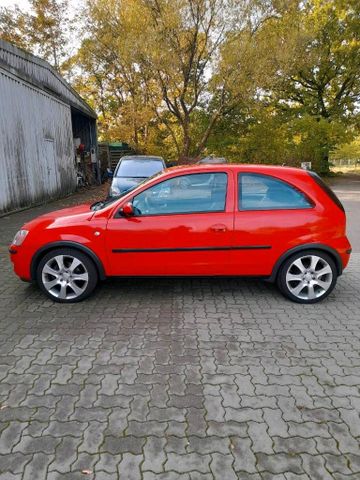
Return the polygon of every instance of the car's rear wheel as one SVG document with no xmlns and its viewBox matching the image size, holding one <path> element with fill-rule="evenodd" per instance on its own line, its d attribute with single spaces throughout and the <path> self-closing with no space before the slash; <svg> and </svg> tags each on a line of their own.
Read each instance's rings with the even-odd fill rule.
<svg viewBox="0 0 360 480">
<path fill-rule="evenodd" d="M 41 259 L 37 268 L 37 281 L 40 287 L 48 297 L 57 302 L 66 303 L 78 302 L 88 297 L 94 289 L 98 280 L 98 275 L 95 265 L 89 257 L 76 249 L 61 248 L 49 252 Z"/>
<path fill-rule="evenodd" d="M 283 263 L 278 274 L 277 283 L 280 290 L 285 296 L 295 302 L 309 304 L 316 303 L 327 297 L 335 287 L 337 279 L 337 269 L 334 261 L 329 255 L 322 251 L 308 250 L 294 254 Z"/>
</svg>

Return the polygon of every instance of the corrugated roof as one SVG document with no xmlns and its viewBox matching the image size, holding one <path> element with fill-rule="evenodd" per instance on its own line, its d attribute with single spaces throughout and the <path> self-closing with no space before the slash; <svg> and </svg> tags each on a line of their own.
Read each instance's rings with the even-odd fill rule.
<svg viewBox="0 0 360 480">
<path fill-rule="evenodd" d="M 0 39 L 0 64 L 3 68 L 8 70 L 15 75 L 21 78 L 61 100 L 82 113 L 93 118 L 98 117 L 92 109 L 80 96 L 61 76 L 48 62 L 17 47 L 10 43 Z"/>
</svg>

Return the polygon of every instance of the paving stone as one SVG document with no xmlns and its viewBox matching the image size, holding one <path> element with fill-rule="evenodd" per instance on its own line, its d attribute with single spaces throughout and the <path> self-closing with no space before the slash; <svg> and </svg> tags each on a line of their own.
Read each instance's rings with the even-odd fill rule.
<svg viewBox="0 0 360 480">
<path fill-rule="evenodd" d="M 257 453 L 260 452 L 268 454 L 274 453 L 273 447 L 273 443 L 272 439 L 268 436 L 268 428 L 267 424 L 263 423 L 252 422 L 248 422 L 248 434 L 252 442 L 252 450 Z"/>
<path fill-rule="evenodd" d="M 262 422 L 262 409 L 244 408 L 235 409 L 228 406 L 225 410 L 225 421 L 234 421 L 239 423 L 252 421 L 257 422 Z"/>
<path fill-rule="evenodd" d="M 61 422 L 57 421 L 50 421 L 49 425 L 45 429 L 43 432 L 44 435 L 49 435 L 55 437 L 71 436 L 76 437 L 80 437 L 83 435 L 83 431 L 86 427 L 88 423 L 83 423 L 76 421 Z"/>
<path fill-rule="evenodd" d="M 164 466 L 165 470 L 172 470 L 176 471 L 180 473 L 185 473 L 194 470 L 201 473 L 205 473 L 210 472 L 209 466 L 211 459 L 210 455 L 200 455 L 196 453 L 188 453 L 184 455 L 180 455 L 175 453 L 169 452 L 167 456 L 167 460 Z"/>
<path fill-rule="evenodd" d="M 123 434 L 128 426 L 128 416 L 130 412 L 130 408 L 126 409 L 122 408 L 112 408 L 110 413 L 108 417 L 107 425 L 106 434 L 112 434 L 116 436 L 119 436 Z"/>
<path fill-rule="evenodd" d="M 220 480 L 224 478 L 228 480 L 237 480 L 238 477 L 233 469 L 234 458 L 231 454 L 225 455 L 217 453 L 214 453 L 211 455 L 212 459 L 210 466 L 210 468 L 214 478 Z"/>
<path fill-rule="evenodd" d="M 22 436 L 20 442 L 16 444 L 13 450 L 14 452 L 29 453 L 40 453 L 51 454 L 55 452 L 57 445 L 60 443 L 60 439 L 48 435 L 34 438 L 29 436 Z"/>
<path fill-rule="evenodd" d="M 76 460 L 72 463 L 71 467 L 71 471 L 74 472 L 82 472 L 84 470 L 88 470 L 93 471 L 95 470 L 95 466 L 98 462 L 100 459 L 100 455 L 98 454 L 90 454 L 86 452 L 80 452 L 77 456 Z M 72 473 L 73 477 L 74 476 L 76 474 Z M 62 480 L 63 476 L 63 474 L 61 478 Z"/>
<path fill-rule="evenodd" d="M 257 463 L 257 467 L 259 471 L 263 471 L 271 473 L 276 474 L 284 473 L 289 471 L 293 473 L 300 474 L 303 472 L 301 458 L 299 455 L 280 453 L 269 455 L 261 453 L 256 454 Z"/>
<path fill-rule="evenodd" d="M 160 474 L 156 474 L 152 472 L 144 472 L 143 476 L 143 480 L 192 480 L 190 475 L 186 473 L 187 474 L 182 474 L 175 472 L 167 472 Z M 194 480 L 200 480 L 199 475 L 197 472 L 195 475 Z M 203 479 L 203 475 L 201 475 L 201 479 Z"/>
<path fill-rule="evenodd" d="M 249 438 L 245 438 L 231 437 L 232 453 L 234 457 L 234 470 L 239 473 L 237 474 L 242 476 L 242 472 L 249 473 L 257 473 L 257 468 L 256 466 L 257 460 L 251 448 L 252 443 Z"/>
<path fill-rule="evenodd" d="M 141 480 L 142 476 L 140 468 L 140 465 L 143 460 L 143 455 L 135 455 L 131 453 L 124 453 L 122 457 L 122 461 L 118 464 L 118 471 L 120 479 L 133 480 Z"/>
<path fill-rule="evenodd" d="M 129 452 L 135 454 L 140 454 L 146 441 L 146 438 L 140 438 L 132 436 L 120 437 L 119 438 L 111 436 L 105 437 L 104 443 L 102 447 L 102 451 L 107 452 L 114 454 Z"/>
<path fill-rule="evenodd" d="M 0 462 L 1 468 L 0 472 L 4 472 L 8 473 L 19 474 L 21 475 L 25 468 L 26 464 L 30 462 L 32 458 L 32 454 L 26 454 L 18 452 L 7 454 L 0 456 Z"/>
<path fill-rule="evenodd" d="M 167 430 L 168 426 L 167 422 L 161 422 L 153 420 L 146 421 L 148 422 L 129 421 L 128 426 L 126 430 L 126 435 L 133 435 L 137 437 L 145 437 L 149 435 L 163 436 L 165 431 Z"/>
<path fill-rule="evenodd" d="M 307 473 L 311 480 L 332 480 L 333 477 L 328 471 L 325 467 L 325 462 L 324 457 L 305 454 L 301 454 L 302 462 L 302 466 L 306 474 Z"/>
<path fill-rule="evenodd" d="M 210 420 L 219 422 L 223 422 L 225 418 L 225 410 L 222 403 L 222 397 L 218 397 L 212 396 L 211 395 L 205 398 L 204 407 L 206 411 L 206 420 L 208 421 Z"/>
<path fill-rule="evenodd" d="M 166 460 L 165 447 L 166 443 L 166 439 L 162 439 L 157 437 L 151 437 L 151 436 L 147 438 L 146 443 L 144 447 L 144 455 L 145 459 L 142 465 L 142 470 L 144 471 L 149 470 L 156 473 L 161 473 L 163 470 L 163 465 Z"/>
<path fill-rule="evenodd" d="M 196 435 L 205 436 L 208 426 L 212 422 L 206 422 L 205 419 L 206 412 L 202 409 L 192 408 L 188 408 L 186 417 L 187 423 L 187 427 L 186 429 L 187 435 Z"/>
<path fill-rule="evenodd" d="M 309 476 L 308 475 L 304 473 L 305 474 L 300 474 L 300 475 L 292 473 L 293 472 L 286 472 L 284 475 L 286 479 L 287 480 L 311 480 Z"/>
<path fill-rule="evenodd" d="M 6 425 L 8 426 L 0 433 L 0 455 L 6 454 L 11 452 L 15 445 L 19 442 L 22 434 L 27 425 L 26 423 L 17 421 L 13 421 Z"/>
<path fill-rule="evenodd" d="M 346 424 L 344 424 L 329 422 L 328 427 L 329 432 L 336 441 L 339 449 L 341 453 L 348 453 L 359 454 L 359 443 L 355 438 L 351 436 L 349 428 Z"/>
<path fill-rule="evenodd" d="M 352 473 L 351 469 L 349 468 L 349 464 L 348 460 L 345 455 L 341 455 L 326 454 L 322 457 L 325 459 L 325 466 L 330 473 L 341 473 L 347 475 L 348 475 Z"/>
<path fill-rule="evenodd" d="M 36 214 L 80 202 L 76 199 L 89 197 L 90 193 L 84 192 L 60 201 L 0 219 L 0 329 L 0 479 L 82 480 L 82 469 L 92 469 L 91 480 L 165 479 L 206 480 L 238 478 L 242 480 L 295 480 L 358 479 L 360 472 L 359 440 L 360 436 L 360 323 L 360 299 L 357 286 L 360 282 L 360 253 L 354 253 L 348 268 L 327 300 L 314 306 L 293 304 L 282 298 L 273 286 L 250 279 L 136 279 L 110 280 L 100 285 L 93 297 L 80 304 L 67 305 L 55 304 L 46 298 L 34 287 L 21 283 L 13 274 L 6 252 L 6 245 L 20 225 Z"/>
<path fill-rule="evenodd" d="M 71 465 L 76 461 L 78 454 L 78 448 L 80 444 L 81 440 L 78 438 L 68 436 L 64 436 L 61 440 L 56 449 L 55 455 L 53 460 L 49 466 L 49 471 L 55 471 L 64 474 L 70 471 Z"/>
<path fill-rule="evenodd" d="M 8 472 L 4 472 L 6 473 L 0 473 L 0 480 L 21 480 L 21 476 Z"/>
<path fill-rule="evenodd" d="M 277 453 L 287 453 L 292 455 L 302 453 L 308 453 L 316 455 L 318 453 L 317 446 L 315 440 L 311 438 L 295 437 L 289 437 L 285 438 L 279 437 L 273 437 L 274 447 L 274 451 Z"/>
<path fill-rule="evenodd" d="M 226 438 L 214 436 L 201 437 L 195 436 L 188 436 L 187 439 L 187 452 L 194 452 L 202 454 L 220 453 L 225 455 L 231 452 L 230 447 L 230 442 L 229 438 Z"/>
<path fill-rule="evenodd" d="M 83 451 L 92 454 L 99 453 L 102 444 L 104 440 L 104 432 L 107 426 L 107 423 L 103 423 L 95 421 L 91 421 L 87 423 L 87 428 L 83 432 L 81 443 L 79 446 L 78 451 L 81 452 Z"/>
<path fill-rule="evenodd" d="M 268 426 L 268 432 L 271 437 L 275 436 L 288 437 L 288 424 L 283 420 L 281 411 L 272 409 L 265 408 L 263 411 L 263 417 Z"/>
<path fill-rule="evenodd" d="M 101 453 L 99 456 L 99 460 L 96 464 L 95 468 L 97 472 L 101 472 L 100 477 L 101 479 L 101 475 L 105 472 L 116 477 L 117 477 L 118 467 L 122 459 L 122 454 L 117 454 L 117 455 L 106 453 Z"/>
</svg>

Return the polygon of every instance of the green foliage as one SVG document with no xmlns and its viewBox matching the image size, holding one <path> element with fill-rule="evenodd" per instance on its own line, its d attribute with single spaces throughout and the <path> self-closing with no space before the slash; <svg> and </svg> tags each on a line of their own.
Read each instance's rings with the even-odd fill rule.
<svg viewBox="0 0 360 480">
<path fill-rule="evenodd" d="M 69 0 L 29 0 L 31 11 L 30 13 L 22 12 L 16 4 L 13 8 L 0 8 L 0 38 L 16 44 L 16 45 L 40 56 L 51 63 L 55 69 L 61 71 L 62 64 L 68 57 L 68 46 L 69 48 L 68 36 L 71 32 L 72 22 L 68 14 L 69 4 Z"/>
<path fill-rule="evenodd" d="M 67 45 L 71 22 L 67 13 L 67 0 L 31 0 L 32 12 L 28 15 L 15 9 L 0 9 L 0 37 L 39 53 L 64 72 L 72 72 L 72 84 L 99 114 L 100 139 L 128 141 L 137 151 L 157 153 L 171 159 L 183 160 L 210 154 L 227 157 L 231 161 L 299 165 L 301 161 L 311 161 L 317 171 L 327 173 L 329 168 L 329 156 L 340 154 L 359 132 L 360 66 L 360 1 L 353 0 L 87 0 L 85 13 L 86 27 L 80 31 L 82 45 L 74 55 L 70 55 Z"/>
<path fill-rule="evenodd" d="M 350 160 L 356 162 L 360 162 L 360 138 L 358 135 L 353 141 L 349 143 L 341 144 L 332 152 L 331 156 L 331 160 Z"/>
</svg>

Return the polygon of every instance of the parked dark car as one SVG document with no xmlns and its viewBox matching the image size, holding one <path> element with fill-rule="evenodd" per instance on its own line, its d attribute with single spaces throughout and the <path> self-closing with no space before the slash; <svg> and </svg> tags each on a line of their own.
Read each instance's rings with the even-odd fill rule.
<svg viewBox="0 0 360 480">
<path fill-rule="evenodd" d="M 217 157 L 209 156 L 202 159 L 197 163 L 200 164 L 226 164 L 227 162 L 227 160 L 223 157 Z"/>
<path fill-rule="evenodd" d="M 130 156 L 125 156 L 120 159 L 114 173 L 109 193 L 109 197 L 115 197 L 133 188 L 146 179 L 160 172 L 166 168 L 166 167 L 163 157 L 139 155 L 134 155 Z"/>
</svg>

